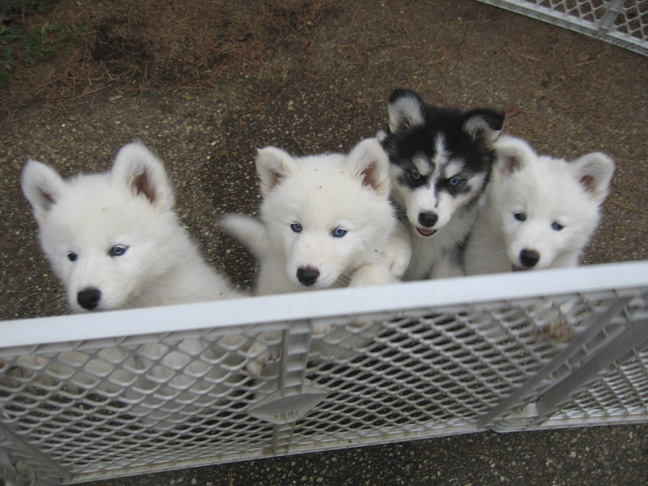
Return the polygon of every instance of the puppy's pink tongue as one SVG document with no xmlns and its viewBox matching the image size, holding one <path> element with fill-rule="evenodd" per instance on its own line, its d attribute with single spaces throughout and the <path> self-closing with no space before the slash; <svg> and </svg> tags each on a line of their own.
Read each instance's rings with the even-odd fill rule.
<svg viewBox="0 0 648 486">
<path fill-rule="evenodd" d="M 437 231 L 435 230 L 431 230 L 418 227 L 417 228 L 418 232 L 421 234 L 425 236 L 429 236 L 435 233 Z"/>
</svg>

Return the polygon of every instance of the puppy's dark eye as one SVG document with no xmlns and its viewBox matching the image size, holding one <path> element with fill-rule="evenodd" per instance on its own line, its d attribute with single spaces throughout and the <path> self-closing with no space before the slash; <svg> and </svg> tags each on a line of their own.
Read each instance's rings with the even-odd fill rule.
<svg viewBox="0 0 648 486">
<path fill-rule="evenodd" d="M 76 253 L 72 252 L 68 252 L 66 255 L 69 261 L 73 262 L 77 260 L 78 256 Z"/>
<path fill-rule="evenodd" d="M 514 212 L 513 215 L 516 220 L 522 222 L 526 220 L 526 214 L 522 212 Z"/>
<path fill-rule="evenodd" d="M 125 254 L 129 247 L 125 245 L 115 245 L 108 251 L 109 255 L 113 257 L 117 257 L 121 256 Z"/>
<path fill-rule="evenodd" d="M 290 225 L 291 229 L 295 232 L 298 233 L 302 231 L 302 227 L 300 223 L 295 222 Z"/>
<path fill-rule="evenodd" d="M 551 225 L 552 229 L 556 231 L 561 231 L 564 227 L 564 226 L 557 222 L 553 222 Z"/>
<path fill-rule="evenodd" d="M 345 236 L 348 232 L 346 229 L 340 227 L 336 227 L 331 233 L 333 237 L 337 238 L 341 238 Z"/>
<path fill-rule="evenodd" d="M 421 175 L 418 171 L 410 171 L 409 173 L 411 178 L 414 180 L 420 180 L 422 176 Z"/>
</svg>

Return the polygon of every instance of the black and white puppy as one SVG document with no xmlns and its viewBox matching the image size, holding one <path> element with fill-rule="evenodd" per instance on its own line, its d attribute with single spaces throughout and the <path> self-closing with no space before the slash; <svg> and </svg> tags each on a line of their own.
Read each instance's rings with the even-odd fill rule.
<svg viewBox="0 0 648 486">
<path fill-rule="evenodd" d="M 412 256 L 409 267 L 404 276 L 404 281 L 459 276 L 463 274 L 463 250 L 478 213 L 479 204 L 490 177 L 494 157 L 492 147 L 503 126 L 504 115 L 487 109 L 474 109 L 466 112 L 426 105 L 415 92 L 399 89 L 392 93 L 388 102 L 389 128 L 387 132 L 380 132 L 378 137 L 389 156 L 392 181 L 391 198 L 396 207 L 405 232 L 410 236 L 412 247 Z"/>
</svg>

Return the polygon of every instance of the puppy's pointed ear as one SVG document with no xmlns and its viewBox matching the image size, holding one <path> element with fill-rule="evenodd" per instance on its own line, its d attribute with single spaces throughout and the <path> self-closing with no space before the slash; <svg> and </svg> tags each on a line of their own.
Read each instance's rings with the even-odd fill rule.
<svg viewBox="0 0 648 486">
<path fill-rule="evenodd" d="M 504 121 L 504 116 L 498 113 L 485 109 L 476 109 L 465 113 L 463 117 L 463 130 L 474 140 L 480 144 L 489 147 L 497 140 L 503 127 Z"/>
<path fill-rule="evenodd" d="M 112 180 L 117 183 L 124 186 L 134 197 L 144 197 L 155 207 L 163 211 L 172 209 L 174 205 L 174 194 L 162 162 L 147 148 L 139 141 L 123 146 L 116 155 L 111 174 Z"/>
<path fill-rule="evenodd" d="M 374 138 L 370 138 L 362 141 L 352 150 L 348 157 L 347 162 L 353 176 L 361 180 L 362 185 L 370 188 L 381 196 L 388 197 L 390 190 L 389 165 L 388 156 L 382 148 L 378 140 Z"/>
<path fill-rule="evenodd" d="M 495 142 L 493 147 L 495 152 L 495 161 L 493 167 L 494 178 L 501 179 L 506 177 L 519 170 L 535 158 L 537 158 L 536 154 L 526 142 L 517 138 L 507 136 L 501 138 Z"/>
<path fill-rule="evenodd" d="M 260 188 L 263 196 L 267 196 L 280 181 L 298 170 L 298 166 L 294 158 L 287 152 L 276 147 L 269 146 L 258 150 L 255 162 L 260 180 Z"/>
<path fill-rule="evenodd" d="M 57 203 L 66 191 L 67 184 L 55 170 L 45 164 L 29 159 L 22 172 L 21 179 L 21 183 L 22 191 L 32 207 L 35 219 L 39 225 L 45 220 L 47 213 L 53 205 Z"/>
<path fill-rule="evenodd" d="M 425 105 L 419 96 L 412 91 L 399 89 L 392 92 L 388 102 L 389 128 L 392 133 L 401 133 L 423 124 L 425 119 Z"/>
<path fill-rule="evenodd" d="M 609 186 L 615 169 L 615 165 L 611 158 L 602 153 L 597 152 L 583 156 L 570 164 L 574 172 L 575 177 L 580 184 L 597 204 L 601 204 L 607 196 L 609 192 Z"/>
</svg>

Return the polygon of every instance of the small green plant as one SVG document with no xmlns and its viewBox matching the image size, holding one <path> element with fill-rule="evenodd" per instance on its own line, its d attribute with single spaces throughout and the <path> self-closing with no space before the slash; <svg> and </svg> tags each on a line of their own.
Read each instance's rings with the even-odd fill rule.
<svg viewBox="0 0 648 486">
<path fill-rule="evenodd" d="M 64 28 L 57 24 L 46 24 L 40 27 L 33 27 L 28 36 L 23 37 L 23 46 L 22 55 L 25 60 L 31 63 L 35 62 L 37 58 L 44 60 L 52 59 L 57 52 L 71 53 L 74 45 L 73 41 L 81 35 L 86 29 L 81 27 L 69 28 Z"/>
<path fill-rule="evenodd" d="M 8 28 L 4 26 L 0 26 L 0 55 L 1 59 L 0 72 L 0 87 L 4 86 L 8 81 L 10 74 L 14 67 L 15 63 L 15 54 L 10 44 L 20 38 L 20 33 L 18 29 Z"/>
<path fill-rule="evenodd" d="M 48 60 L 53 58 L 57 53 L 62 52 L 68 54 L 73 50 L 75 40 L 88 30 L 84 27 L 64 27 L 58 24 L 46 24 L 42 26 L 35 26 L 27 33 L 18 27 L 12 28 L 0 26 L 0 87 L 6 86 L 17 61 L 17 53 L 19 53 L 23 60 L 32 64 L 40 60 Z"/>
</svg>

